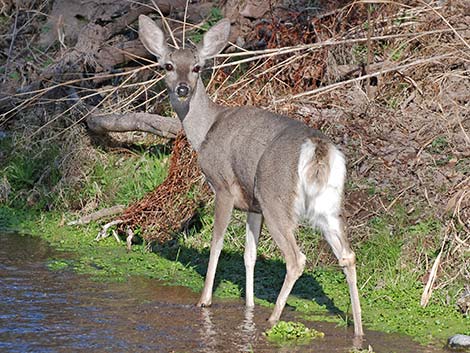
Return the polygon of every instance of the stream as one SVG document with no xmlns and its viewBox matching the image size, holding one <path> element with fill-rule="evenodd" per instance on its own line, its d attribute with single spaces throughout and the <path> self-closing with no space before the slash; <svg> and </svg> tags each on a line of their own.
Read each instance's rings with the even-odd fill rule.
<svg viewBox="0 0 470 353">
<path fill-rule="evenodd" d="M 7 352 L 187 352 L 348 352 L 352 346 L 352 329 L 337 328 L 334 324 L 319 322 L 306 322 L 307 325 L 325 333 L 325 338 L 314 340 L 307 345 L 282 347 L 267 341 L 263 334 L 267 326 L 266 319 L 270 313 L 269 309 L 258 306 L 253 310 L 246 310 L 242 301 L 216 299 L 211 309 L 194 307 L 199 295 L 184 287 L 166 286 L 157 281 L 145 278 L 130 276 L 127 281 L 117 283 L 97 282 L 85 275 L 80 275 L 70 270 L 51 271 L 47 266 L 48 259 L 66 256 L 50 248 L 47 243 L 37 238 L 10 233 L 0 233 L 0 352 Z M 370 331 L 366 331 L 365 349 L 370 344 L 376 353 L 389 352 L 431 353 L 446 352 L 445 350 L 420 346 L 407 337 Z M 283 320 L 297 320 L 293 312 L 285 310 Z"/>
</svg>

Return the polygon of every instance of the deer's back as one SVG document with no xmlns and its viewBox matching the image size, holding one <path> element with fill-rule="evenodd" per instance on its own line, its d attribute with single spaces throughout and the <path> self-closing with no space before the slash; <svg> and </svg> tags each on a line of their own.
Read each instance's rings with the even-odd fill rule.
<svg viewBox="0 0 470 353">
<path fill-rule="evenodd" d="M 242 107 L 240 108 L 229 108 L 221 112 L 208 132 L 199 152 L 199 161 L 201 168 L 209 183 L 216 191 L 229 190 L 235 198 L 235 207 L 244 210 L 260 212 L 255 195 L 255 181 L 258 173 L 267 173 L 277 175 L 272 182 L 276 184 L 276 179 L 297 182 L 297 167 L 302 143 L 309 138 L 327 139 L 322 133 L 309 127 L 302 123 L 284 116 L 278 115 L 268 111 L 251 107 Z M 259 170 L 260 167 L 265 169 L 269 167 L 269 171 Z M 263 164 L 259 163 L 263 158 Z M 275 184 L 271 187 L 276 188 Z"/>
</svg>

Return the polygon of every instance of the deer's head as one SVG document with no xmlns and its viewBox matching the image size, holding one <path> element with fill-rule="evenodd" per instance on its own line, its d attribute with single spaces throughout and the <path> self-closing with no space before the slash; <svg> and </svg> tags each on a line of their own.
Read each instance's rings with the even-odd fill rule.
<svg viewBox="0 0 470 353">
<path fill-rule="evenodd" d="M 158 62 L 162 68 L 166 71 L 165 80 L 172 102 L 178 101 L 182 103 L 190 101 L 193 94 L 202 69 L 206 60 L 217 55 L 223 49 L 227 43 L 230 31 L 230 22 L 226 18 L 220 21 L 205 33 L 201 44 L 194 48 L 172 49 L 167 45 L 165 36 L 162 30 L 157 26 L 155 22 L 145 15 L 139 15 L 139 37 L 146 49 L 158 58 Z"/>
</svg>

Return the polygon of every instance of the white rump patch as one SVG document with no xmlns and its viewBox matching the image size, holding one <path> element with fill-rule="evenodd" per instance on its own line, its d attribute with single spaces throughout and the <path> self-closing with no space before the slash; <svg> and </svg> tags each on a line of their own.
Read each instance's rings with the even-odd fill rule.
<svg viewBox="0 0 470 353">
<path fill-rule="evenodd" d="M 328 144 L 329 150 L 329 168 L 327 181 L 325 185 L 319 185 L 315 180 L 312 182 L 308 174 L 313 159 L 316 151 L 316 145 L 308 138 L 302 145 L 298 165 L 298 177 L 297 195 L 294 206 L 296 214 L 299 219 L 307 219 L 313 228 L 319 226 L 323 219 L 328 218 L 329 215 L 339 215 L 346 173 L 345 159 L 342 153 L 332 144 Z"/>
</svg>

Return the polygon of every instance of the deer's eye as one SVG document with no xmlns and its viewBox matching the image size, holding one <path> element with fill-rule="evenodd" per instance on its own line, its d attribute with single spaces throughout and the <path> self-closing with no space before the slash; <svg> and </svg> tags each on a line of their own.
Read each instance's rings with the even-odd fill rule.
<svg viewBox="0 0 470 353">
<path fill-rule="evenodd" d="M 164 65 L 165 70 L 168 71 L 172 71 L 174 68 L 172 64 L 168 63 Z"/>
<path fill-rule="evenodd" d="M 192 71 L 195 73 L 199 73 L 201 69 L 201 66 L 199 65 L 197 65 L 193 67 Z"/>
</svg>

